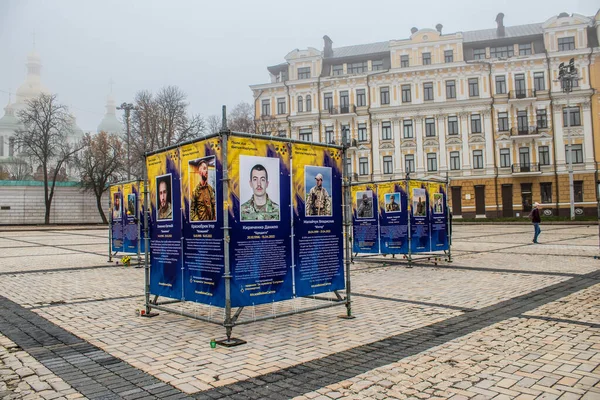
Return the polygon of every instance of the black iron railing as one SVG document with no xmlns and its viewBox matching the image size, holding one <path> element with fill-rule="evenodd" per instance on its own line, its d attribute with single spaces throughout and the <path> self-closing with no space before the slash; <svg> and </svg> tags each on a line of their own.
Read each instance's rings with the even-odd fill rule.
<svg viewBox="0 0 600 400">
<path fill-rule="evenodd" d="M 526 126 L 522 127 L 512 127 L 510 130 L 510 135 L 512 136 L 525 135 L 534 135 L 538 134 L 538 127 L 536 126 Z"/>
<path fill-rule="evenodd" d="M 536 97 L 536 91 L 533 89 L 516 89 L 518 90 L 513 90 L 509 92 L 509 99 L 517 99 L 532 98 Z"/>
<path fill-rule="evenodd" d="M 537 172 L 540 172 L 540 164 L 538 163 L 523 163 L 521 164 L 512 164 L 512 173 Z"/>
</svg>

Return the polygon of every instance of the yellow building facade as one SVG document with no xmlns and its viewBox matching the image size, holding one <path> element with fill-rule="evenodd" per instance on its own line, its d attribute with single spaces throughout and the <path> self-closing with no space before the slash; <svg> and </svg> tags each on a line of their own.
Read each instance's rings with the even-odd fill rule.
<svg viewBox="0 0 600 400">
<path fill-rule="evenodd" d="M 349 162 L 354 180 L 366 182 L 389 179 L 439 177 L 450 179 L 450 200 L 455 218 L 524 216 L 528 214 L 534 202 L 542 203 L 547 215 L 569 215 L 568 146 L 572 145 L 576 215 L 595 214 L 597 201 L 597 163 L 600 158 L 600 99 L 597 92 L 600 88 L 600 13 L 593 17 L 564 13 L 537 24 L 504 27 L 502 14 L 497 15 L 495 28 L 471 32 L 443 33 L 441 24 L 434 29 L 413 29 L 407 39 L 336 48 L 326 35 L 323 49 L 295 50 L 286 55 L 284 63 L 268 67 L 270 83 L 251 85 L 254 94 L 255 118 L 258 133 L 324 143 L 341 143 L 344 131 L 350 136 Z M 579 78 L 573 91 L 567 95 L 558 80 L 559 64 L 574 59 Z"/>
</svg>

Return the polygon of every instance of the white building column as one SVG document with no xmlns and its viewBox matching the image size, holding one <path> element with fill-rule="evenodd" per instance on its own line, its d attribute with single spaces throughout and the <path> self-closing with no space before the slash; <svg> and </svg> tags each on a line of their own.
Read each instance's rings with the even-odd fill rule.
<svg viewBox="0 0 600 400">
<path fill-rule="evenodd" d="M 565 130 L 567 128 L 563 128 L 562 105 L 555 105 L 553 108 L 553 122 L 552 120 L 554 131 L 554 143 L 556 150 L 556 157 L 555 161 L 558 171 L 566 171 L 567 169 L 566 165 L 565 146 L 565 139 L 567 136 Z"/>
<path fill-rule="evenodd" d="M 416 152 L 415 156 L 416 160 L 416 174 L 424 174 L 425 170 L 424 165 L 424 158 L 425 156 L 423 138 L 423 117 L 418 116 L 413 119 L 415 124 L 414 128 L 416 137 Z"/>
<path fill-rule="evenodd" d="M 394 140 L 394 158 L 393 156 L 394 175 L 399 176 L 402 174 L 402 158 L 401 147 L 402 129 L 401 124 L 399 119 L 394 119 L 396 120 L 392 120 L 392 136 Z"/>
<path fill-rule="evenodd" d="M 484 127 L 485 149 L 485 165 L 488 174 L 493 172 L 494 166 L 494 151 L 493 130 L 491 114 L 491 110 L 484 110 L 482 114 L 484 121 Z"/>
<path fill-rule="evenodd" d="M 592 125 L 591 106 L 590 102 L 585 102 L 581 104 L 582 114 L 582 122 L 584 142 L 584 160 L 586 164 L 591 163 L 589 164 L 594 164 L 594 151 L 593 138 Z"/>
<path fill-rule="evenodd" d="M 461 132 L 462 150 L 462 169 L 470 172 L 471 166 L 471 157 L 469 149 L 469 127 L 468 123 L 469 117 L 469 113 L 463 111 L 460 115 Z"/>
<path fill-rule="evenodd" d="M 373 174 L 377 177 L 381 175 L 381 168 L 380 145 L 380 129 L 379 125 L 380 123 L 379 119 L 372 118 L 372 122 L 371 126 L 372 130 L 371 134 L 372 136 L 372 150 Z"/>
<path fill-rule="evenodd" d="M 438 136 L 439 140 L 439 158 L 440 164 L 438 169 L 440 172 L 444 172 L 448 170 L 447 157 L 448 153 L 446 147 L 446 126 L 447 126 L 446 122 L 447 116 L 443 115 L 436 115 Z"/>
</svg>

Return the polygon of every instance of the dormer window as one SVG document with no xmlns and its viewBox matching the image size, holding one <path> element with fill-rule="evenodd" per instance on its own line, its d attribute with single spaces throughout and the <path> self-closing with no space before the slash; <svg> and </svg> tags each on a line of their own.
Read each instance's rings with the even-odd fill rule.
<svg viewBox="0 0 600 400">
<path fill-rule="evenodd" d="M 357 74 L 364 73 L 368 71 L 368 64 L 365 60 L 364 62 L 359 62 L 348 64 L 348 73 L 351 74 Z"/>
<path fill-rule="evenodd" d="M 379 70 L 383 70 L 383 60 L 373 60 L 372 63 L 372 70 L 375 71 Z"/>
<path fill-rule="evenodd" d="M 484 48 L 480 49 L 474 49 L 473 54 L 474 59 L 477 60 L 481 60 L 486 58 L 486 49 Z"/>
<path fill-rule="evenodd" d="M 575 49 L 575 40 L 573 36 L 569 37 L 561 38 L 558 39 L 558 51 L 566 51 Z"/>
<path fill-rule="evenodd" d="M 490 50 L 490 57 L 493 58 L 505 58 L 512 57 L 514 54 L 514 47 L 512 46 L 501 46 L 497 47 L 491 47 Z"/>
<path fill-rule="evenodd" d="M 531 43 L 526 43 L 528 44 L 519 44 L 519 55 L 531 55 L 532 53 L 532 48 Z"/>
<path fill-rule="evenodd" d="M 343 64 L 338 64 L 340 65 L 333 65 L 332 70 L 332 75 L 336 76 L 337 75 L 342 75 L 343 73 Z"/>
<path fill-rule="evenodd" d="M 311 75 L 310 67 L 301 67 L 303 68 L 298 68 L 298 79 L 308 79 L 312 76 Z"/>
</svg>

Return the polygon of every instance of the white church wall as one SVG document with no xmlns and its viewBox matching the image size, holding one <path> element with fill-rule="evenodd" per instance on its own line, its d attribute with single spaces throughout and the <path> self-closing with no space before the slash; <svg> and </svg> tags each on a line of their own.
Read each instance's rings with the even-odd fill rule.
<svg viewBox="0 0 600 400">
<path fill-rule="evenodd" d="M 20 185 L 16 186 L 2 186 L 0 188 L 0 225 L 43 224 L 45 215 L 44 194 L 43 186 Z M 95 196 L 90 192 L 83 192 L 79 186 L 56 186 L 50 216 L 50 224 L 73 224 L 102 223 L 96 204 Z M 108 193 L 102 197 L 102 207 L 108 219 Z"/>
</svg>

